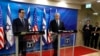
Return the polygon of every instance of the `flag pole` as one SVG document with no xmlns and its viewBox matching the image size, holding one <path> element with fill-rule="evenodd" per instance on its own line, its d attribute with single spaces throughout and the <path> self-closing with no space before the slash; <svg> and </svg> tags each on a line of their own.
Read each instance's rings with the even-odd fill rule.
<svg viewBox="0 0 100 56">
<path fill-rule="evenodd" d="M 19 55 L 18 50 L 19 52 L 18 47 L 19 43 L 18 45 L 19 40 L 18 42 L 18 36 L 15 36 L 16 40 L 16 56 L 19 56 L 18 53 Z"/>
<path fill-rule="evenodd" d="M 48 9 L 50 10 L 49 13 L 50 13 L 49 16 L 49 21 L 50 23 L 51 15 L 51 9 L 53 8 Z M 52 52 L 51 54 L 51 50 L 50 51 L 50 56 L 51 56 Z M 51 46 L 49 47 L 51 48 Z"/>
<path fill-rule="evenodd" d="M 74 33 L 73 40 L 73 47 L 72 51 L 73 49 L 72 56 L 74 56 L 74 50 L 75 46 L 74 48 L 75 42 L 75 38 L 76 34 L 74 32 L 73 35 Z"/>
<path fill-rule="evenodd" d="M 58 36 L 58 54 L 57 52 L 58 56 L 60 56 L 60 39 L 61 35 L 59 33 Z"/>
<path fill-rule="evenodd" d="M 40 56 L 42 56 L 42 37 L 40 37 Z M 41 35 L 40 34 L 40 36 L 41 36 Z"/>
</svg>

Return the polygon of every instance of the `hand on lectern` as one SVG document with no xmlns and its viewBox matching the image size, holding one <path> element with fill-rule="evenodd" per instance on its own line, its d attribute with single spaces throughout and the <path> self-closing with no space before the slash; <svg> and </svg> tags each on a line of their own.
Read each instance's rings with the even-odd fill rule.
<svg viewBox="0 0 100 56">
<path fill-rule="evenodd" d="M 27 33 L 25 32 L 21 32 L 21 35 L 25 35 Z"/>
<path fill-rule="evenodd" d="M 50 31 L 48 32 L 51 34 L 54 32 Z"/>
</svg>

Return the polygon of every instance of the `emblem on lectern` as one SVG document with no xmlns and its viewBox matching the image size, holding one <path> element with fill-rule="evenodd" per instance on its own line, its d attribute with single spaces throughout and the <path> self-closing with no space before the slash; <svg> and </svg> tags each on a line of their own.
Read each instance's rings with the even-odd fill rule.
<svg viewBox="0 0 100 56">
<path fill-rule="evenodd" d="M 34 43 L 32 41 L 28 41 L 27 44 L 27 48 L 30 48 L 34 46 Z"/>
<path fill-rule="evenodd" d="M 70 44 L 70 38 L 68 37 L 66 37 L 65 42 L 66 44 Z"/>
</svg>

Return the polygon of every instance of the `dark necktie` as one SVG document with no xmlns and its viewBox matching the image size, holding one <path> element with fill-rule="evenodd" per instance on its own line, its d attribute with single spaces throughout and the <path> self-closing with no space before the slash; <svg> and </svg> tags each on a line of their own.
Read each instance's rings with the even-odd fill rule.
<svg viewBox="0 0 100 56">
<path fill-rule="evenodd" d="M 23 18 L 22 21 L 22 23 L 25 27 L 25 22 Z"/>
</svg>

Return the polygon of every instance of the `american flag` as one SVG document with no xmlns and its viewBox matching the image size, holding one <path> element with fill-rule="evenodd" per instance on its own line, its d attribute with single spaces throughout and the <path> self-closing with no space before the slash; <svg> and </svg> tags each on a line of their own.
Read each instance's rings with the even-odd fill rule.
<svg viewBox="0 0 100 56">
<path fill-rule="evenodd" d="M 38 27 L 37 20 L 36 9 L 35 7 L 34 12 L 32 24 L 32 30 L 34 31 L 38 31 Z M 33 35 L 32 37 L 34 41 L 34 43 L 38 41 L 39 37 L 39 35 Z"/>
<path fill-rule="evenodd" d="M 4 39 L 4 34 L 3 27 L 3 23 L 2 20 L 3 22 L 2 17 L 1 6 L 0 8 L 0 49 L 4 48 L 4 42 L 5 44 Z"/>
</svg>

